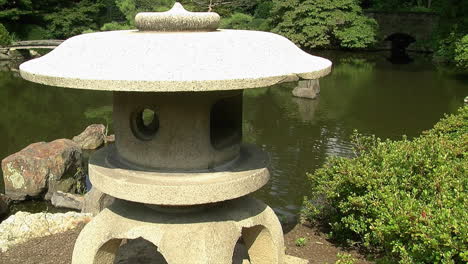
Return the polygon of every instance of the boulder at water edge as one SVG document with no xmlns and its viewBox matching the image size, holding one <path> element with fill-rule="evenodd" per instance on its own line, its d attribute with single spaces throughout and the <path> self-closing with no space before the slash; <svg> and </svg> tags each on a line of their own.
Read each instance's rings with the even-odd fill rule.
<svg viewBox="0 0 468 264">
<path fill-rule="evenodd" d="M 28 146 L 22 150 L 5 158 L 1 163 L 4 176 L 5 188 L 5 194 L 12 199 L 17 200 L 23 200 L 27 197 L 38 197 L 45 193 L 45 198 L 49 200 L 53 193 L 58 190 L 66 192 L 75 191 L 77 183 L 82 181 L 82 153 L 80 147 L 72 141 L 67 139 L 59 139 L 48 143 L 44 142 L 34 143 Z"/>
<path fill-rule="evenodd" d="M 77 136 L 73 137 L 73 141 L 79 145 L 82 149 L 95 149 L 99 147 L 104 143 L 105 139 L 106 127 L 102 124 L 93 124 L 89 126 L 82 132 L 82 133 Z"/>
</svg>

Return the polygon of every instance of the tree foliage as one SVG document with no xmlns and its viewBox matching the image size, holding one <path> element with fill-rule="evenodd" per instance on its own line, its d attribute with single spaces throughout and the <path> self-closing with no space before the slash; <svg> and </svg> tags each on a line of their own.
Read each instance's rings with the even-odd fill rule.
<svg viewBox="0 0 468 264">
<path fill-rule="evenodd" d="M 104 9 L 104 4 L 100 1 L 83 0 L 72 6 L 72 7 L 60 9 L 59 11 L 46 15 L 44 19 L 47 23 L 47 27 L 53 38 L 64 39 L 79 34 L 88 29 L 99 29 L 97 19 Z"/>
<path fill-rule="evenodd" d="M 27 15 L 33 13 L 33 4 L 31 0 L 22 0 L 14 1 L 4 0 L 0 0 L 0 21 L 4 21 L 9 20 L 14 21 L 19 20 L 21 16 Z"/>
<path fill-rule="evenodd" d="M 468 259 L 468 226 L 465 221 L 468 217 L 468 180 L 467 176 L 468 162 L 468 106 L 464 106 L 458 114 L 447 117 L 435 125 L 433 129 L 410 141 L 405 138 L 399 141 L 383 141 L 373 136 L 354 135 L 356 157 L 352 159 L 331 157 L 322 168 L 308 176 L 313 185 L 311 196 L 314 200 L 305 200 L 304 216 L 310 220 L 331 224 L 333 238 L 354 238 L 370 249 L 381 251 L 390 263 L 466 263 Z"/>
<path fill-rule="evenodd" d="M 221 21 L 220 28 L 233 29 L 256 30 L 266 31 L 270 30 L 270 26 L 267 19 L 260 18 L 256 18 L 250 15 L 242 13 L 234 13 L 233 15 L 227 18 L 223 18 Z"/>
<path fill-rule="evenodd" d="M 434 2 L 441 1 L 439 0 L 367 0 L 369 1 L 364 1 L 367 7 L 371 7 L 371 8 L 376 10 L 393 11 L 427 11 L 431 10 L 434 6 Z"/>
<path fill-rule="evenodd" d="M 363 48 L 375 43 L 377 24 L 373 19 L 364 16 L 361 9 L 355 0 L 325 0 L 321 1 L 307 0 L 295 0 L 287 1 L 273 0 L 274 5 L 272 12 L 272 22 L 275 27 L 273 31 L 283 35 L 302 47 L 307 48 L 341 47 L 346 48 Z"/>
</svg>

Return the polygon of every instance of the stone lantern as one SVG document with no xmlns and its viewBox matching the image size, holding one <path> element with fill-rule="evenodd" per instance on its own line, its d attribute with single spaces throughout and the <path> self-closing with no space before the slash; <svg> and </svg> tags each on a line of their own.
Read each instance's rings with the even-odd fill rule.
<svg viewBox="0 0 468 264">
<path fill-rule="evenodd" d="M 112 263 L 122 240 L 142 237 L 155 245 L 169 264 L 205 263 L 220 264 L 232 263 L 235 245 L 240 239 L 245 245 L 250 259 L 242 263 L 302 263 L 285 255 L 282 228 L 272 209 L 260 201 L 247 195 L 266 185 L 269 178 L 267 155 L 254 146 L 242 144 L 242 90 L 302 79 L 318 79 L 330 72 L 331 62 L 305 53 L 284 37 L 266 32 L 217 29 L 220 17 L 215 13 L 191 13 L 177 3 L 170 11 L 159 13 L 139 13 L 136 17 L 137 30 L 117 31 L 83 34 L 69 39 L 47 55 L 24 63 L 20 67 L 21 77 L 31 81 L 49 85 L 72 88 L 113 91 L 113 114 L 116 143 L 97 151 L 89 162 L 89 175 L 93 186 L 105 193 L 117 198 L 111 206 L 100 213 L 83 229 L 75 245 L 72 264 Z"/>
</svg>

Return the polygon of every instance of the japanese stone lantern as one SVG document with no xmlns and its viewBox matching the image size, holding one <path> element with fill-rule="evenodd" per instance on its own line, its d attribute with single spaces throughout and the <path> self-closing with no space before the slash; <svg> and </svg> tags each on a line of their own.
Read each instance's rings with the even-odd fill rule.
<svg viewBox="0 0 468 264">
<path fill-rule="evenodd" d="M 72 264 L 112 264 L 122 240 L 142 237 L 155 245 L 169 264 L 205 263 L 218 264 L 232 264 L 235 245 L 242 240 L 250 258 L 242 263 L 301 263 L 284 254 L 283 233 L 279 221 L 270 207 L 248 195 L 265 185 L 269 178 L 266 154 L 254 146 L 242 144 L 242 96 L 243 90 L 303 79 L 318 79 L 330 72 L 331 62 L 305 53 L 284 37 L 266 32 L 217 29 L 220 17 L 215 13 L 191 13 L 177 3 L 170 11 L 159 13 L 139 13 L 136 17 L 137 30 L 102 32 L 79 35 L 69 39 L 47 55 L 24 63 L 19 67 L 22 78 L 35 82 L 59 87 L 113 91 L 113 114 L 116 143 L 97 151 L 89 162 L 89 175 L 93 186 L 105 193 L 117 198 L 111 206 L 100 213 L 84 228 L 75 244 Z"/>
</svg>

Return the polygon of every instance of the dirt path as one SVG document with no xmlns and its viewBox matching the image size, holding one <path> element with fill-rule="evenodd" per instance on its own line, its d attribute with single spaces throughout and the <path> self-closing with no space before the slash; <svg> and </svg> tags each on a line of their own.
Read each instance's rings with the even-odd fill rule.
<svg viewBox="0 0 468 264">
<path fill-rule="evenodd" d="M 77 229 L 58 234 L 31 240 L 27 242 L 16 246 L 12 248 L 5 253 L 0 253 L 0 263 L 5 264 L 70 264 L 75 241 L 82 228 Z M 358 259 L 354 264 L 363 264 L 372 263 L 367 261 L 355 251 L 347 251 L 339 248 L 326 240 L 326 235 L 316 229 L 301 225 L 297 225 L 285 235 L 286 254 L 308 259 L 310 264 L 320 263 L 321 264 L 326 263 L 331 264 L 336 262 L 338 253 L 347 253 Z M 116 263 L 121 264 L 145 264 L 158 263 L 154 260 L 159 258 L 150 247 L 143 241 L 134 241 L 134 247 L 123 246 L 120 248 L 131 248 L 131 253 L 120 250 Z M 305 238 L 305 246 L 297 246 L 295 241 L 299 238 Z"/>
</svg>

